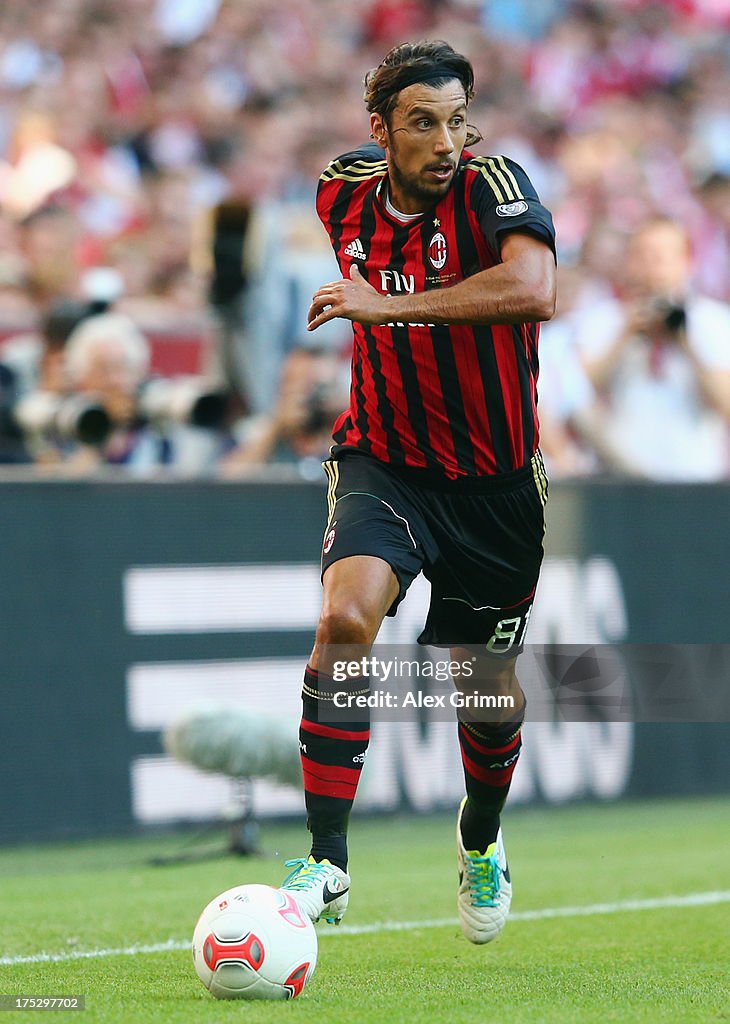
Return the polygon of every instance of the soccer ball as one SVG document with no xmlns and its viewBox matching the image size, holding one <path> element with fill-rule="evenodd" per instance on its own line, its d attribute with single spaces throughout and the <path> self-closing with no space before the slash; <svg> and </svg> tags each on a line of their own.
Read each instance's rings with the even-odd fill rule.
<svg viewBox="0 0 730 1024">
<path fill-rule="evenodd" d="M 312 921 L 303 913 L 290 893 L 260 884 L 245 884 L 225 891 L 209 903 L 201 914 L 194 931 L 192 948 L 194 965 L 200 980 L 215 997 L 222 999 L 256 999 L 283 1000 L 298 996 L 314 973 L 317 957 L 317 935 Z"/>
</svg>

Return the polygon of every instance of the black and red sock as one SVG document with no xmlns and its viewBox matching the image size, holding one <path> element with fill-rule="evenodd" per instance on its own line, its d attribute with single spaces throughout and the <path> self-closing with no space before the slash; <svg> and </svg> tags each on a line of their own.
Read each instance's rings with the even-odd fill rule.
<svg viewBox="0 0 730 1024">
<path fill-rule="evenodd" d="M 333 701 L 335 690 L 346 690 L 352 693 L 369 692 L 369 681 L 364 677 L 343 685 L 334 686 L 332 678 L 307 666 L 302 694 L 303 712 L 300 727 L 300 748 L 308 829 L 312 834 L 311 856 L 318 860 L 326 858 L 343 870 L 347 870 L 347 827 L 369 741 L 370 723 L 363 711 L 360 717 L 352 716 L 353 720 L 339 721 Z"/>
<path fill-rule="evenodd" d="M 500 825 L 500 813 L 504 806 L 521 749 L 521 729 L 524 712 L 521 717 L 507 723 L 493 724 L 458 721 L 458 734 L 468 800 L 463 811 L 461 821 L 462 840 L 466 849 L 484 852 L 488 846 L 496 840 Z"/>
</svg>

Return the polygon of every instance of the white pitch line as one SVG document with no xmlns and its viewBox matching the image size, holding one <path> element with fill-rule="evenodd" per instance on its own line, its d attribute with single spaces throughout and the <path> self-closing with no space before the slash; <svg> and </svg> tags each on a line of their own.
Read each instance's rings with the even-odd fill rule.
<svg viewBox="0 0 730 1024">
<path fill-rule="evenodd" d="M 556 907 L 514 912 L 510 914 L 509 921 L 513 922 L 613 914 L 665 908 L 675 909 L 730 903 L 730 890 L 724 890 L 638 900 L 631 900 L 576 906 Z M 0 966 L 12 966 L 26 964 L 53 963 L 118 956 L 132 956 L 174 951 L 189 951 L 191 947 L 190 941 L 172 939 L 161 943 L 84 951 L 73 950 L 57 954 L 41 953 L 32 955 L 11 957 L 0 957 Z M 318 932 L 319 938 L 325 938 L 417 930 L 457 926 L 458 918 L 444 918 L 396 922 L 378 922 L 362 925 L 344 925 Z"/>
<path fill-rule="evenodd" d="M 55 954 L 45 953 L 23 956 L 0 958 L 0 966 L 11 966 L 25 964 L 53 963 L 128 955 L 135 955 L 175 951 L 191 948 L 191 941 L 184 942 L 180 940 L 172 939 L 162 943 L 147 945 L 134 945 L 127 947 L 102 949 L 85 951 L 75 950 Z"/>
<path fill-rule="evenodd" d="M 530 921 L 553 918 L 603 915 L 654 909 L 691 907 L 730 902 L 730 891 L 717 891 L 675 896 L 585 905 L 548 908 L 511 912 L 508 921 Z M 407 922 L 378 922 L 368 925 L 355 926 L 341 925 L 326 932 L 320 933 L 320 937 L 342 934 L 351 935 L 405 931 L 459 925 L 457 917 Z"/>
</svg>

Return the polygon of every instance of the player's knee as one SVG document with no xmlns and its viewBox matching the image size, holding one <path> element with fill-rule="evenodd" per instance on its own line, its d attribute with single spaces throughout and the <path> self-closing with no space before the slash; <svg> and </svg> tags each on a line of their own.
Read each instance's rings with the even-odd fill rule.
<svg viewBox="0 0 730 1024">
<path fill-rule="evenodd" d="M 318 645 L 343 645 L 370 645 L 373 641 L 379 625 L 358 603 L 354 601 L 337 607 L 323 610 L 317 629 L 316 639 Z"/>
</svg>

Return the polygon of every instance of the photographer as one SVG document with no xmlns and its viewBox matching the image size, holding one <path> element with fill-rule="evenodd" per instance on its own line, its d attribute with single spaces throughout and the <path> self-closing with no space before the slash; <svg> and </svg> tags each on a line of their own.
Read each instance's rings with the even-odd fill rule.
<svg viewBox="0 0 730 1024">
<path fill-rule="evenodd" d="M 238 444 L 220 464 L 220 475 L 230 478 L 245 475 L 250 468 L 266 462 L 295 465 L 302 476 L 317 478 L 321 471 L 321 462 L 326 457 L 332 442 L 331 433 L 332 425 L 346 400 L 346 381 L 343 377 L 343 365 L 332 352 L 315 348 L 297 347 L 290 352 L 283 364 L 275 406 L 272 413 L 252 418 L 244 424 Z"/>
<path fill-rule="evenodd" d="M 71 333 L 89 313 L 89 305 L 71 299 L 59 298 L 50 304 L 36 330 L 13 336 L 3 345 L 0 363 L 0 463 L 42 462 L 46 444 L 37 432 L 24 429 L 23 421 L 27 397 L 39 393 L 47 396 L 46 407 L 51 401 L 51 396 L 57 396 L 58 403 L 68 390 L 64 360 L 64 346 Z"/>
<path fill-rule="evenodd" d="M 691 286 L 692 263 L 689 241 L 682 226 L 659 216 L 644 223 L 627 245 L 624 298 L 599 304 L 580 319 L 577 336 L 584 367 L 597 395 L 596 420 L 601 423 L 600 454 L 607 468 L 650 479 L 695 481 L 727 478 L 729 468 L 728 451 L 730 416 L 730 307 L 695 293 Z"/>
<path fill-rule="evenodd" d="M 72 332 L 65 347 L 64 362 L 69 387 L 78 401 L 101 411 L 101 418 L 107 421 L 93 443 L 84 443 L 76 429 L 72 438 L 56 437 L 57 458 L 65 468 L 78 473 L 90 472 L 102 465 L 123 465 L 141 473 L 167 462 L 165 439 L 139 417 L 137 405 L 138 392 L 148 373 L 149 363 L 149 349 L 147 341 L 131 320 L 121 314 L 105 313 L 85 320 Z"/>
<path fill-rule="evenodd" d="M 64 347 L 73 330 L 91 313 L 90 304 L 66 298 L 58 298 L 49 304 L 37 330 L 12 337 L 4 344 L 2 352 L 2 364 L 12 372 L 16 380 L 18 392 L 21 396 L 38 389 L 60 393 L 66 391 L 66 381 L 64 363 Z"/>
<path fill-rule="evenodd" d="M 229 442 L 227 425 L 229 394 L 214 383 L 201 376 L 149 377 L 149 343 L 130 318 L 118 313 L 93 314 L 93 308 L 66 301 L 56 303 L 44 326 L 42 335 L 17 339 L 8 345 L 7 363 L 0 363 L 0 461 L 30 461 L 49 468 L 62 466 L 64 472 L 83 474 L 104 465 L 123 466 L 133 473 L 143 473 L 163 466 L 185 475 L 206 470 Z"/>
</svg>

